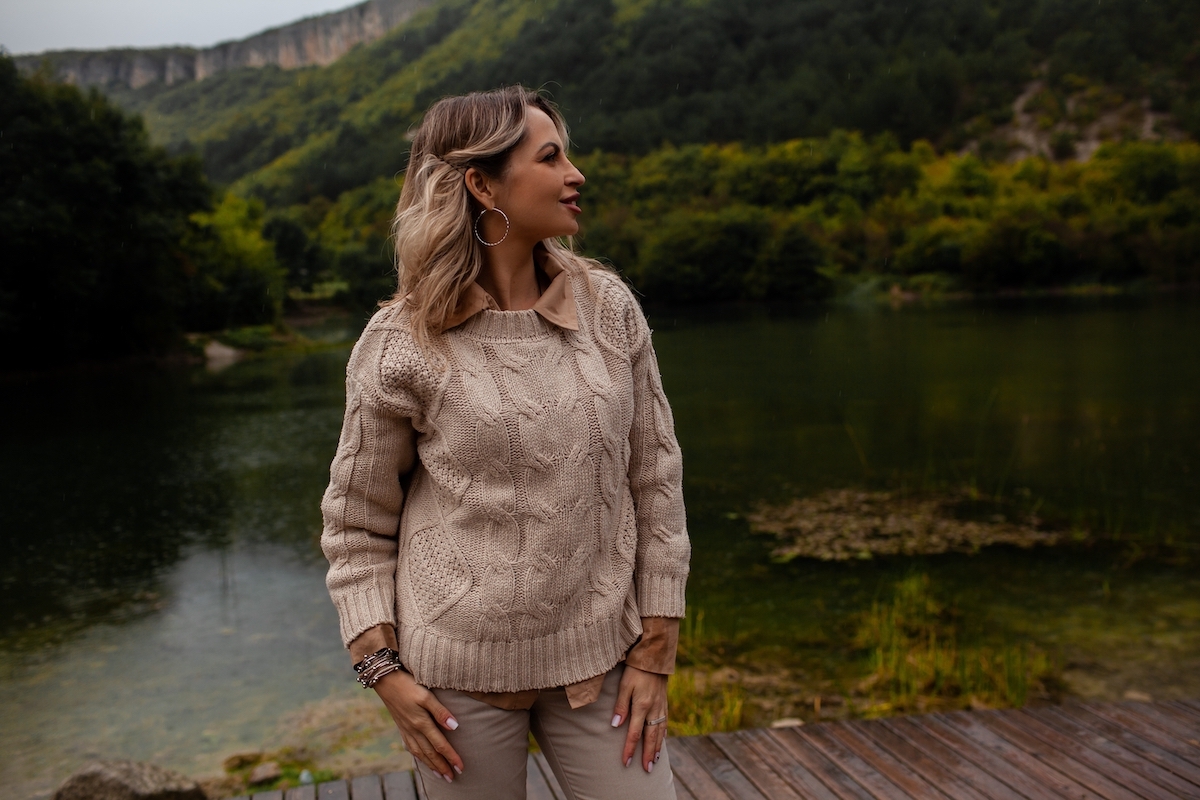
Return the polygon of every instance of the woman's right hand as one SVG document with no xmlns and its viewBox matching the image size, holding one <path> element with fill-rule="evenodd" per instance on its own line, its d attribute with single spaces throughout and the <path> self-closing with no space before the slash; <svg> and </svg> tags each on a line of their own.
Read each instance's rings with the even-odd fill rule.
<svg viewBox="0 0 1200 800">
<path fill-rule="evenodd" d="M 405 746 L 412 755 L 449 782 L 453 779 L 451 769 L 461 774 L 465 765 L 439 729 L 439 725 L 448 730 L 455 730 L 459 725 L 451 714 L 436 698 L 432 692 L 417 683 L 408 671 L 397 670 L 382 677 L 374 687 L 399 729 Z"/>
</svg>

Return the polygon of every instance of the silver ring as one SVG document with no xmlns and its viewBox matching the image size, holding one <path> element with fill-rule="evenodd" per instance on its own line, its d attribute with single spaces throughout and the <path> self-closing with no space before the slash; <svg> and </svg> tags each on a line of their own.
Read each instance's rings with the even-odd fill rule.
<svg viewBox="0 0 1200 800">
<path fill-rule="evenodd" d="M 662 717 L 652 720 L 650 720 L 644 723 L 644 726 L 649 726 L 661 724 L 667 720 L 667 716 L 662 716 Z"/>
<path fill-rule="evenodd" d="M 508 217 L 499 207 L 491 209 L 484 209 L 477 217 L 474 224 L 474 233 L 479 242 L 488 247 L 493 247 L 498 245 L 506 239 L 510 229 L 510 223 Z M 504 234 L 500 239 L 494 242 L 488 242 L 483 239 L 479 230 L 479 223 L 488 210 L 494 211 L 500 214 L 504 219 L 506 227 Z"/>
</svg>

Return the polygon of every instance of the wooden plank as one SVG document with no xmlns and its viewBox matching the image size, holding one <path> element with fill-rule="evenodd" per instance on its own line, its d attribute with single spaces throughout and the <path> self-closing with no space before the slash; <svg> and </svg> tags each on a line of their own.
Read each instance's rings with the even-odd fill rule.
<svg viewBox="0 0 1200 800">
<path fill-rule="evenodd" d="M 414 771 L 403 771 L 388 773 L 383 776 L 383 789 L 386 800 L 416 800 L 417 796 L 414 778 Z"/>
<path fill-rule="evenodd" d="M 349 800 L 349 786 L 345 780 L 338 780 L 319 784 L 317 788 L 317 796 L 318 800 Z"/>
<path fill-rule="evenodd" d="M 350 783 L 350 797 L 354 800 L 383 800 L 382 786 L 379 775 L 367 775 L 353 778 Z"/>
<path fill-rule="evenodd" d="M 1116 742 L 1092 730 L 1052 706 L 1024 712 L 1035 716 L 1041 721 L 1085 744 L 1136 773 L 1144 780 L 1172 792 L 1172 797 L 1179 797 L 1197 791 L 1197 787 Z"/>
<path fill-rule="evenodd" d="M 929 715 L 936 718 L 928 721 L 955 731 L 1008 762 L 1019 770 L 1024 771 L 1060 795 L 1078 800 L 1097 800 L 1099 796 L 1024 750 L 1012 744 L 963 712 L 953 712 L 946 714 Z"/>
<path fill-rule="evenodd" d="M 873 796 L 879 800 L 889 800 L 893 798 L 905 798 L 906 794 L 877 770 L 851 750 L 829 735 L 827 725 L 819 724 L 789 730 L 792 734 L 812 744 L 845 772 L 849 774 Z"/>
<path fill-rule="evenodd" d="M 1192 709 L 1200 713 L 1200 700 L 1190 700 L 1187 699 L 1175 701 Z"/>
<path fill-rule="evenodd" d="M 770 730 L 765 733 L 790 752 L 795 759 L 816 776 L 841 800 L 873 800 L 870 792 L 825 755 L 824 752 L 796 734 L 795 727 L 777 730 Z"/>
<path fill-rule="evenodd" d="M 1171 714 L 1178 720 L 1196 734 L 1200 735 L 1200 711 L 1194 711 L 1184 704 L 1175 702 L 1168 702 L 1164 703 L 1155 704 L 1155 707 L 1162 712 Z"/>
<path fill-rule="evenodd" d="M 691 795 L 698 800 L 730 800 L 730 797 L 692 754 L 685 744 L 692 737 L 668 739 L 669 757 L 676 780 L 684 785 Z"/>
<path fill-rule="evenodd" d="M 901 762 L 928 783 L 956 800 L 991 800 L 958 777 L 955 773 L 933 759 L 904 737 L 897 734 L 880 721 L 855 725 L 852 731 Z M 1010 792 L 1013 797 L 1020 796 Z"/>
<path fill-rule="evenodd" d="M 732 735 L 749 747 L 793 788 L 802 796 L 814 800 L 839 800 L 839 796 L 830 789 L 811 771 L 794 758 L 788 749 L 762 729 L 751 729 L 736 732 Z"/>
<path fill-rule="evenodd" d="M 1187 752 L 1188 748 L 1182 747 L 1179 739 L 1164 732 L 1157 726 L 1136 715 L 1128 713 L 1124 707 L 1117 705 L 1094 705 L 1088 704 L 1083 707 L 1093 714 L 1130 730 L 1140 737 L 1188 762 L 1194 767 L 1200 768 L 1200 755 L 1196 752 Z"/>
<path fill-rule="evenodd" d="M 288 790 L 285 795 L 286 800 L 316 800 L 316 784 L 311 784 L 302 785 Z"/>
<path fill-rule="evenodd" d="M 779 775 L 771 767 L 768 763 L 743 740 L 729 733 L 719 734 L 714 733 L 706 738 L 727 757 L 763 795 L 774 800 L 800 800 L 801 796 Z"/>
<path fill-rule="evenodd" d="M 1127 713 L 1133 714 L 1150 723 L 1155 725 L 1177 741 L 1186 742 L 1188 738 L 1195 738 L 1197 733 L 1195 728 L 1179 720 L 1174 716 L 1154 705 L 1138 703 L 1130 703 L 1128 704 L 1121 704 L 1120 708 Z"/>
<path fill-rule="evenodd" d="M 1200 787 L 1200 770 L 1168 749 L 1164 749 L 1154 742 L 1148 740 L 1120 724 L 1098 715 L 1079 705 L 1068 705 L 1059 707 L 1058 712 L 1079 722 L 1092 730 L 1129 749 L 1178 776 Z"/>
<path fill-rule="evenodd" d="M 1064 763 L 1063 771 L 1072 770 L 1071 774 L 1098 793 L 1115 800 L 1138 800 L 1139 795 L 1127 788 L 1146 783 L 1139 776 L 1090 747 L 1046 725 L 1032 715 L 1010 712 L 982 714 L 985 722 L 1019 745 L 1014 736 L 1021 736 L 1027 746 L 1034 748 L 1045 747 Z M 1163 796 L 1161 790 L 1155 792 L 1151 783 L 1141 795 L 1152 800 L 1173 800 Z"/>
<path fill-rule="evenodd" d="M 689 750 L 698 763 L 706 770 L 729 796 L 738 800 L 767 800 L 764 796 L 740 770 L 737 765 L 730 761 L 707 736 L 698 736 L 680 740 L 680 744 Z"/>
<path fill-rule="evenodd" d="M 678 776 L 673 774 L 673 779 L 672 784 L 674 787 L 676 800 L 696 800 L 695 798 L 683 783 L 678 780 Z"/>
<path fill-rule="evenodd" d="M 556 800 L 567 800 L 567 795 L 559 783 L 558 779 L 551 768 L 543 752 L 534 753 L 534 759 L 545 780 Z"/>
<path fill-rule="evenodd" d="M 936 786 L 929 783 L 908 765 L 867 736 L 863 735 L 862 729 L 870 726 L 870 723 L 832 723 L 823 726 L 825 732 L 836 739 L 879 772 L 908 795 L 915 797 L 942 798 L 946 800 L 956 800 L 948 796 Z"/>
<path fill-rule="evenodd" d="M 253 800 L 283 800 L 283 794 L 282 790 L 273 790 L 271 791 L 263 792 L 252 795 Z"/>
<path fill-rule="evenodd" d="M 959 738 L 956 745 L 950 746 L 925 727 L 922 718 L 895 718 L 880 721 L 880 725 L 920 750 L 991 800 L 1052 800 L 1057 797 L 1038 784 L 1028 779 L 1023 773 L 1015 772 L 1010 765 L 977 748 L 970 740 Z M 1012 777 L 1008 783 L 1004 779 Z"/>
<path fill-rule="evenodd" d="M 527 761 L 526 794 L 528 800 L 556 800 L 533 754 L 528 754 Z"/>
</svg>

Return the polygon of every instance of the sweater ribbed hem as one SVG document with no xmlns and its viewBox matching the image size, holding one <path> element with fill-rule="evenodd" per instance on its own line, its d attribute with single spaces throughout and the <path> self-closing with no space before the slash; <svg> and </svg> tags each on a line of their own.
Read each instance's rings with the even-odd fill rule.
<svg viewBox="0 0 1200 800">
<path fill-rule="evenodd" d="M 332 595 L 340 620 L 340 630 L 344 645 L 348 647 L 351 642 L 363 632 L 380 624 L 394 625 L 394 611 L 393 600 L 391 596 L 384 597 L 376 586 L 368 586 L 364 591 L 352 593 L 336 593 Z"/>
<path fill-rule="evenodd" d="M 531 309 L 515 311 L 501 311 L 485 309 L 454 330 L 473 339 L 499 342 L 546 338 L 555 328 L 535 311 Z"/>
<path fill-rule="evenodd" d="M 680 618 L 685 617 L 686 599 L 685 595 L 686 583 L 686 576 L 680 577 L 665 575 L 637 576 L 638 602 L 640 614 L 646 617 L 657 617 Z"/>
<path fill-rule="evenodd" d="M 445 638 L 425 627 L 401 627 L 398 633 L 401 660 L 420 685 L 430 688 L 451 688 L 461 691 L 488 692 L 511 692 L 571 685 L 606 672 L 621 660 L 641 633 L 640 617 L 627 605 L 625 613 L 611 621 L 562 630 L 538 639 L 519 641 L 467 641 Z"/>
</svg>

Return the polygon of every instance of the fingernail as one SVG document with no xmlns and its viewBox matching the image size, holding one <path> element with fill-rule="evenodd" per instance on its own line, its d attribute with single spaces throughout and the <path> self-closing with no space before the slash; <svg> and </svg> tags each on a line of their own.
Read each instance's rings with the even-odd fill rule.
<svg viewBox="0 0 1200 800">
<path fill-rule="evenodd" d="M 613 716 L 611 723 L 612 727 L 619 727 L 622 717 L 618 714 Z"/>
<path fill-rule="evenodd" d="M 628 758 L 627 759 L 625 763 L 625 767 L 629 767 L 632 761 L 632 756 Z"/>
<path fill-rule="evenodd" d="M 457 773 L 461 775 L 463 771 L 458 765 L 452 765 L 454 769 Z"/>
<path fill-rule="evenodd" d="M 654 761 L 652 761 L 648 763 L 647 767 L 647 771 L 648 773 L 652 773 L 654 765 Z"/>
<path fill-rule="evenodd" d="M 446 727 L 451 730 L 458 730 L 459 724 L 453 717 L 449 717 L 446 723 Z"/>
<path fill-rule="evenodd" d="M 451 775 L 447 773 L 448 774 L 443 774 L 444 779 L 449 783 L 452 783 L 452 779 Z"/>
</svg>

